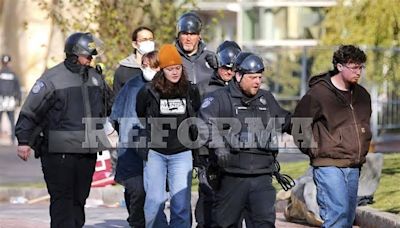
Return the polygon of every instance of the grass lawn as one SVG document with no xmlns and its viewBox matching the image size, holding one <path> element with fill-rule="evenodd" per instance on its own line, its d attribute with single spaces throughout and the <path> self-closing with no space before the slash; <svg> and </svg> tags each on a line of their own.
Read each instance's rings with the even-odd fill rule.
<svg viewBox="0 0 400 228">
<path fill-rule="evenodd" d="M 374 203 L 370 206 L 383 211 L 400 214 L 400 186 L 399 182 L 400 178 L 400 152 L 395 154 L 388 154 L 384 155 L 384 165 L 380 182 L 379 186 L 374 196 Z"/>
<path fill-rule="evenodd" d="M 396 153 L 392 154 L 384 154 L 384 166 L 383 168 L 379 186 L 377 190 L 374 195 L 374 203 L 368 206 L 384 211 L 397 214 L 400 214 L 400 186 L 399 182 L 400 178 L 400 153 Z M 294 179 L 299 177 L 304 174 L 308 167 L 308 160 L 303 162 L 285 163 L 281 163 L 281 172 L 290 175 Z M 274 180 L 274 186 L 279 190 L 282 188 Z"/>
</svg>

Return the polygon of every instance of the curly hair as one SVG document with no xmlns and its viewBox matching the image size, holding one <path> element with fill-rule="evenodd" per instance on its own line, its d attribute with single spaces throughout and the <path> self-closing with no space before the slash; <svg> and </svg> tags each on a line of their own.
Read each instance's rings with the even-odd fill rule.
<svg viewBox="0 0 400 228">
<path fill-rule="evenodd" d="M 350 63 L 361 64 L 366 62 L 367 58 L 365 53 L 360 48 L 353 45 L 341 45 L 338 50 L 334 52 L 332 62 L 335 69 L 337 64 L 345 64 Z"/>
<path fill-rule="evenodd" d="M 161 70 L 157 72 L 152 81 L 152 87 L 159 93 L 161 98 L 173 98 L 186 97 L 187 95 L 188 90 L 189 86 L 189 82 L 187 78 L 187 76 L 184 70 L 182 70 L 182 74 L 180 79 L 177 83 L 173 83 L 168 80 L 164 75 L 164 72 L 165 71 Z"/>
</svg>

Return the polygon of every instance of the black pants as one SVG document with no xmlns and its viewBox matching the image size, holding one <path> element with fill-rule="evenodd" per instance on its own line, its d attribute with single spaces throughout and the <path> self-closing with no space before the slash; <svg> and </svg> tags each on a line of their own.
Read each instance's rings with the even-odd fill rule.
<svg viewBox="0 0 400 228">
<path fill-rule="evenodd" d="M 270 175 L 266 175 L 247 177 L 240 177 L 228 175 L 223 175 L 221 182 L 221 187 L 216 193 L 212 216 L 216 227 L 237 227 L 243 212 L 246 208 L 246 216 L 250 218 L 253 227 L 275 227 L 275 209 L 276 191 L 272 184 L 272 178 Z"/>
<path fill-rule="evenodd" d="M 212 190 L 207 188 L 207 190 L 201 187 L 201 184 L 199 184 L 198 193 L 198 199 L 196 205 L 195 212 L 195 216 L 197 224 L 197 228 L 210 228 L 215 226 L 215 224 L 213 224 L 212 217 L 212 211 L 213 205 L 215 201 L 215 191 Z M 246 228 L 253 228 L 251 218 L 249 215 L 248 208 L 245 208 L 241 217 L 237 223 L 237 228 L 241 228 L 242 226 L 243 220 L 245 220 L 246 226 Z"/>
<path fill-rule="evenodd" d="M 213 192 L 205 192 L 201 190 L 203 189 L 199 187 L 198 198 L 198 200 L 196 204 L 195 212 L 195 216 L 198 228 L 207 228 L 212 227 L 212 221 L 211 217 L 213 204 L 215 200 L 215 193 Z"/>
<path fill-rule="evenodd" d="M 144 206 L 145 198 L 145 194 L 143 182 L 143 175 L 138 176 L 132 177 L 125 180 L 121 181 L 121 183 L 125 188 L 124 195 L 125 201 L 129 216 L 127 220 L 130 226 L 137 228 L 145 228 Z"/>
<path fill-rule="evenodd" d="M 50 199 L 50 206 L 51 228 L 77 228 L 83 227 L 85 220 L 85 215 L 84 208 L 87 197 L 89 196 L 90 188 L 95 167 L 97 155 L 95 154 L 68 154 L 46 153 L 41 158 L 42 168 Z"/>
</svg>

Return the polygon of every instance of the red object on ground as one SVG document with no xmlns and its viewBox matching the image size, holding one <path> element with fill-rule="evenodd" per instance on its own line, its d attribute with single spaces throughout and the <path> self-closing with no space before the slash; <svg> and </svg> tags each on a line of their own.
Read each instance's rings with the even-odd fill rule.
<svg viewBox="0 0 400 228">
<path fill-rule="evenodd" d="M 107 151 L 102 151 L 101 155 L 97 156 L 96 166 L 92 181 L 91 187 L 102 187 L 115 184 L 114 177 L 115 176 L 111 176 L 112 172 L 111 159 L 110 153 L 107 149 Z"/>
</svg>

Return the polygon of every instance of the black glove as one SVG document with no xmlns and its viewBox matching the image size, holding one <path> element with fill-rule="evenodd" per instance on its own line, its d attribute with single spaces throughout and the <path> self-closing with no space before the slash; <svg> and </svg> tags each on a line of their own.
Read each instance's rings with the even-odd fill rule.
<svg viewBox="0 0 400 228">
<path fill-rule="evenodd" d="M 213 69 L 217 69 L 218 67 L 218 60 L 216 55 L 214 54 L 213 54 L 210 53 L 206 55 L 205 59 L 209 66 Z"/>
<path fill-rule="evenodd" d="M 209 183 L 207 176 L 207 171 L 205 167 L 203 166 L 201 167 L 200 168 L 199 166 L 198 171 L 199 187 L 201 191 L 207 195 L 211 195 L 213 194 L 213 190 L 210 184 Z"/>
<path fill-rule="evenodd" d="M 229 165 L 228 164 L 230 153 L 230 151 L 226 148 L 217 148 L 215 151 L 215 153 L 218 159 L 218 164 L 221 168 L 225 168 Z"/>
</svg>

